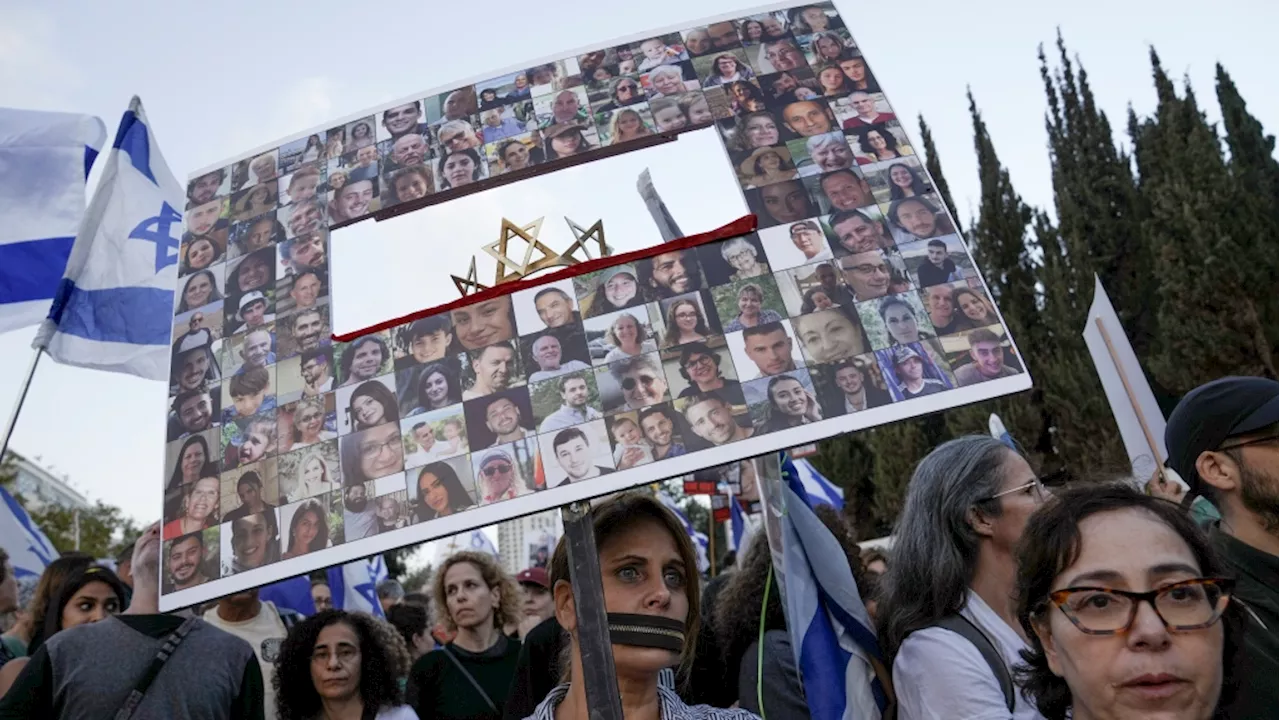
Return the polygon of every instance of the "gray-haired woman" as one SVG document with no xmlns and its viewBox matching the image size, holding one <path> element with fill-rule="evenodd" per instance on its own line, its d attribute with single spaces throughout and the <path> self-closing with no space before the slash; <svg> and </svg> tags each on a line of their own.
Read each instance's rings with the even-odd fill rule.
<svg viewBox="0 0 1280 720">
<path fill-rule="evenodd" d="M 770 272 L 768 265 L 758 260 L 759 251 L 752 243 L 741 237 L 728 240 L 721 246 L 720 251 L 723 258 L 735 271 L 730 275 L 730 280 L 736 281 L 764 275 Z"/>
<path fill-rule="evenodd" d="M 1004 688 L 1021 651 L 1028 647 L 1012 603 L 1016 574 L 1014 550 L 1029 517 L 1049 496 L 1024 458 L 995 439 L 969 435 L 941 445 L 919 463 L 908 486 L 906 500 L 895 532 L 894 561 L 882 578 L 878 620 L 880 642 L 893 661 L 893 677 L 901 719 L 948 717 L 1000 717 L 1027 720 L 1042 717 L 1017 691 L 1007 695 Z M 997 654 L 1004 667 L 988 663 L 977 643 L 960 634 L 963 630 Z"/>
</svg>

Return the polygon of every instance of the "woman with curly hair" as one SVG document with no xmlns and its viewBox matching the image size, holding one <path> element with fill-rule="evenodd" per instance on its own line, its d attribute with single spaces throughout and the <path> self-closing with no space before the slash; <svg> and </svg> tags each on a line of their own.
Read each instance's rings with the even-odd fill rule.
<svg viewBox="0 0 1280 720">
<path fill-rule="evenodd" d="M 435 572 L 433 584 L 433 605 L 439 623 L 456 635 L 452 642 L 419 658 L 410 672 L 408 687 L 410 702 L 421 717 L 442 720 L 500 720 L 515 673 L 521 643 L 504 635 L 503 627 L 518 620 L 518 590 L 513 580 L 491 555 L 464 550 L 447 558 Z"/>
<path fill-rule="evenodd" d="M 418 716 L 404 703 L 398 680 L 404 673 L 409 658 L 397 633 L 383 629 L 383 623 L 363 613 L 349 613 L 342 610 L 324 610 L 294 626 L 280 646 L 274 679 L 276 694 L 276 714 L 279 720 L 312 720 L 316 718 L 351 720 L 417 720 Z"/>
</svg>

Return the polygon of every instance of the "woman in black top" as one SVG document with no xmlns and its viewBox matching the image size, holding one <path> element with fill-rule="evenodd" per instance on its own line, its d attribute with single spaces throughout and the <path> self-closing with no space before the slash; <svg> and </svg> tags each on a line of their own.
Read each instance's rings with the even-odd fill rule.
<svg viewBox="0 0 1280 720">
<path fill-rule="evenodd" d="M 471 551 L 463 551 L 450 556 L 435 573 L 433 606 L 441 623 L 450 631 L 457 633 L 452 642 L 419 658 L 411 668 L 408 684 L 408 700 L 421 720 L 499 720 L 515 673 L 521 643 L 504 635 L 502 628 L 518 618 L 518 592 L 514 582 L 490 555 Z"/>
</svg>

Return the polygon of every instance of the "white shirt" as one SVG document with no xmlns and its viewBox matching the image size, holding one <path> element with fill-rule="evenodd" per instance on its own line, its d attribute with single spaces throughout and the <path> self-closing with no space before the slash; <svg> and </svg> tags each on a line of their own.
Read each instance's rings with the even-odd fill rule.
<svg viewBox="0 0 1280 720">
<path fill-rule="evenodd" d="M 273 681 L 276 663 L 283 641 L 288 631 L 271 601 L 262 601 L 260 611 L 256 617 L 246 621 L 232 622 L 221 619 L 218 615 L 216 607 L 209 609 L 202 618 L 210 624 L 246 641 L 253 649 L 261 667 L 264 687 L 264 717 L 268 720 L 275 720 L 277 711 Z"/>
<path fill-rule="evenodd" d="M 998 681 L 979 651 L 971 642 L 951 631 L 936 626 L 914 632 L 903 642 L 894 661 L 892 675 L 899 704 L 899 720 L 1009 720 L 1010 716 Z M 1016 631 L 1008 625 L 972 590 L 967 590 L 967 604 L 959 613 L 972 622 L 990 639 L 1010 668 L 1021 662 L 1018 652 L 1028 648 Z M 1033 705 L 1027 702 L 1015 686 L 1015 707 L 1012 720 L 1044 720 Z"/>
</svg>

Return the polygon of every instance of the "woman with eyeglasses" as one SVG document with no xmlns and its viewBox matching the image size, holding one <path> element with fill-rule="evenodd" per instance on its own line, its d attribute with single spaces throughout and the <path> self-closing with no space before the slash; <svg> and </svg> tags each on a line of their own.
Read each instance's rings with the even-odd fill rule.
<svg viewBox="0 0 1280 720">
<path fill-rule="evenodd" d="M 436 720 L 499 720 L 515 675 L 521 646 L 520 641 L 503 633 L 503 626 L 518 619 L 519 591 L 514 581 L 491 555 L 473 551 L 463 551 L 446 558 L 434 574 L 432 607 L 438 623 L 455 636 L 451 642 L 422 656 L 413 664 L 408 681 L 408 700 L 420 717 Z"/>
<path fill-rule="evenodd" d="M 892 675 L 902 720 L 925 718 L 997 717 L 1027 720 L 1041 717 L 1032 703 L 1005 684 L 1028 645 L 1012 600 L 1017 570 L 1014 553 L 1029 518 L 1049 497 L 1025 458 L 996 439 L 980 436 L 965 436 L 940 445 L 916 466 L 895 531 L 894 560 L 881 580 L 877 619 L 879 641 L 887 659 L 892 658 Z"/>
<path fill-rule="evenodd" d="M 759 252 L 753 244 L 744 238 L 738 237 L 726 241 L 720 248 L 721 256 L 733 270 L 729 277 L 730 281 L 738 281 L 770 273 L 768 264 L 759 260 Z"/>
<path fill-rule="evenodd" d="M 666 333 L 662 345 L 663 349 L 673 348 L 688 342 L 704 341 L 712 334 L 711 330 L 699 304 L 692 299 L 682 298 L 673 302 L 668 306 L 666 314 Z"/>
<path fill-rule="evenodd" d="M 1192 519 L 1179 506 L 1119 485 L 1073 487 L 1032 516 L 1017 556 L 1016 613 L 1030 646 L 1015 676 L 1042 715 L 1050 720 L 1141 717 L 1197 719 L 1263 716 L 1226 711 L 1237 694 L 1269 695 L 1269 716 L 1275 713 L 1275 661 L 1268 676 L 1271 687 L 1245 684 L 1240 677 L 1224 677 L 1224 667 L 1233 669 L 1248 617 L 1232 598 L 1233 580 L 1223 578 L 1224 567 Z"/>
<path fill-rule="evenodd" d="M 408 672 L 409 655 L 397 633 L 388 633 L 378 626 L 380 621 L 366 614 L 330 609 L 318 613 L 293 627 L 280 646 L 275 674 L 276 696 L 276 716 L 281 720 L 311 720 L 315 718 L 331 718 L 337 720 L 417 720 L 418 716 L 405 704 L 398 679 Z"/>
<path fill-rule="evenodd" d="M 721 369 L 722 356 L 704 343 L 696 342 L 682 346 L 679 361 L 680 374 L 690 385 L 680 392 L 679 398 L 691 397 L 703 393 L 731 388 L 737 393 L 740 386 L 739 381 L 725 377 Z"/>
</svg>

